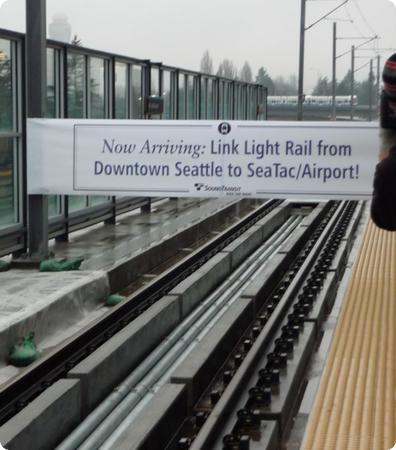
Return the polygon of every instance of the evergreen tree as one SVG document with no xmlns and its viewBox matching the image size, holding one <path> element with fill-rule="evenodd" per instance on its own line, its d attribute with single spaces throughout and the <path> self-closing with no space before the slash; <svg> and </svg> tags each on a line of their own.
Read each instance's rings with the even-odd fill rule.
<svg viewBox="0 0 396 450">
<path fill-rule="evenodd" d="M 342 82 L 337 83 L 336 90 L 336 95 L 350 95 L 351 93 L 351 70 L 349 70 L 342 80 L 340 81 Z"/>
<path fill-rule="evenodd" d="M 370 88 L 372 99 L 373 97 L 373 85 L 372 80 L 374 80 L 374 74 L 372 73 L 368 75 L 367 79 L 361 82 L 354 80 L 354 95 L 356 95 L 358 99 L 359 104 L 369 105 L 370 101 Z M 349 70 L 341 82 L 337 84 L 336 91 L 336 95 L 351 95 L 351 71 Z"/>
<path fill-rule="evenodd" d="M 328 96 L 332 94 L 332 85 L 329 81 L 327 77 L 319 77 L 319 78 L 315 87 L 312 93 L 313 95 Z"/>
<path fill-rule="evenodd" d="M 358 98 L 358 102 L 361 104 L 365 105 L 369 105 L 370 103 L 370 95 L 371 95 L 371 99 L 373 102 L 373 90 L 374 92 L 373 86 L 374 74 L 372 73 L 368 75 L 367 79 L 361 82 L 357 83 L 356 84 L 354 91 Z M 371 94 L 370 93 L 371 90 Z"/>
<path fill-rule="evenodd" d="M 276 77 L 273 81 L 274 83 L 274 94 L 277 95 L 297 95 L 297 84 L 296 77 L 292 75 L 293 76 L 290 76 L 288 80 L 286 80 L 281 76 Z"/>
<path fill-rule="evenodd" d="M 264 67 L 260 67 L 256 76 L 256 78 L 255 82 L 258 84 L 265 86 L 268 90 L 268 94 L 270 95 L 274 94 L 274 84 L 271 78 Z"/>
</svg>

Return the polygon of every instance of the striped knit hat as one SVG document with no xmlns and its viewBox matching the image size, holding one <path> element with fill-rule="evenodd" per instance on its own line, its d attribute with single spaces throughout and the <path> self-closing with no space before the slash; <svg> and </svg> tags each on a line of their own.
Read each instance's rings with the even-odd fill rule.
<svg viewBox="0 0 396 450">
<path fill-rule="evenodd" d="M 384 84 L 384 90 L 388 97 L 396 102 L 396 52 L 387 60 L 384 67 L 382 76 Z"/>
</svg>

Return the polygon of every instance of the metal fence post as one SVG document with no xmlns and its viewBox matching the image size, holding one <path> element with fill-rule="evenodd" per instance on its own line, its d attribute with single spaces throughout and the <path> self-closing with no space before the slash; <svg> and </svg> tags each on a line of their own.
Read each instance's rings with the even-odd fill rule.
<svg viewBox="0 0 396 450">
<path fill-rule="evenodd" d="M 353 101 L 354 93 L 354 85 L 355 61 L 355 46 L 352 46 L 351 53 L 351 74 L 350 89 L 351 93 L 350 110 L 350 120 L 352 121 L 354 118 L 354 99 Z"/>
<path fill-rule="evenodd" d="M 337 26 L 336 22 L 333 22 L 333 47 L 332 52 L 333 50 L 332 65 L 332 111 L 331 118 L 334 122 L 336 119 L 336 100 L 335 102 L 336 94 L 336 83 L 337 85 L 336 78 L 336 44 L 337 36 L 336 38 L 337 30 Z"/>
<path fill-rule="evenodd" d="M 27 81 L 27 118 L 40 118 L 45 116 L 46 84 L 46 0 L 26 0 L 26 59 Z M 48 200 L 46 195 L 28 195 L 28 239 L 29 255 L 32 261 L 38 261 L 48 256 Z"/>
<path fill-rule="evenodd" d="M 300 30 L 299 60 L 298 83 L 298 97 L 297 120 L 299 121 L 303 120 L 303 111 L 304 89 L 304 67 L 305 33 L 305 20 L 306 0 L 301 0 Z"/>
</svg>

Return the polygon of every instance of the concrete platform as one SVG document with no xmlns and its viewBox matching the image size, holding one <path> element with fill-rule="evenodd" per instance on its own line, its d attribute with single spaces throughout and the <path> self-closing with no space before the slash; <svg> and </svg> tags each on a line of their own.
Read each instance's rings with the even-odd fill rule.
<svg viewBox="0 0 396 450">
<path fill-rule="evenodd" d="M 83 411 L 85 415 L 92 411 L 104 397 L 110 393 L 115 386 L 127 377 L 144 355 L 158 344 L 179 322 L 179 305 L 178 298 L 173 296 L 167 296 L 147 310 L 135 320 L 101 346 L 98 350 L 94 352 L 82 361 L 68 373 L 68 378 L 79 379 L 83 384 Z"/>
<path fill-rule="evenodd" d="M 81 386 L 79 380 L 59 380 L 47 390 L 33 401 L 25 408 L 4 425 L 0 427 L 0 442 L 9 450 L 35 449 L 48 450 L 53 449 L 61 437 L 66 435 L 78 425 L 81 415 Z"/>
<path fill-rule="evenodd" d="M 52 273 L 41 273 L 36 269 L 14 269 L 0 273 L 0 386 L 21 370 L 7 365 L 6 360 L 11 349 L 17 340 L 31 331 L 35 332 L 35 339 L 40 351 L 46 352 L 108 311 L 103 303 L 112 289 L 109 274 L 114 275 L 120 267 L 146 250 L 167 241 L 170 237 L 185 229 L 199 224 L 216 212 L 224 211 L 230 216 L 238 216 L 239 209 L 235 200 L 223 199 L 173 199 L 153 203 L 151 213 L 142 213 L 137 210 L 119 217 L 115 225 L 100 224 L 72 234 L 69 242 L 51 242 L 50 250 L 55 254 L 55 258 L 71 258 L 82 256 L 84 260 L 79 271 Z M 121 287 L 118 280 L 117 288 Z"/>
</svg>

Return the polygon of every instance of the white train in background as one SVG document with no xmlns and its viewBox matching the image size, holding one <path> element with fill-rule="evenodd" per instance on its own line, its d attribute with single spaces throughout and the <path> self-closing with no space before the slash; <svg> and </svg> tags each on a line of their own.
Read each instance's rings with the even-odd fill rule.
<svg viewBox="0 0 396 450">
<path fill-rule="evenodd" d="M 331 106 L 333 101 L 333 97 L 331 96 L 305 95 L 303 101 L 303 105 Z M 298 104 L 298 96 L 268 96 L 267 101 L 268 105 L 279 105 L 292 106 Z M 351 105 L 351 100 L 353 105 L 358 105 L 358 99 L 356 95 L 336 95 L 335 100 L 336 106 L 347 106 Z"/>
</svg>

